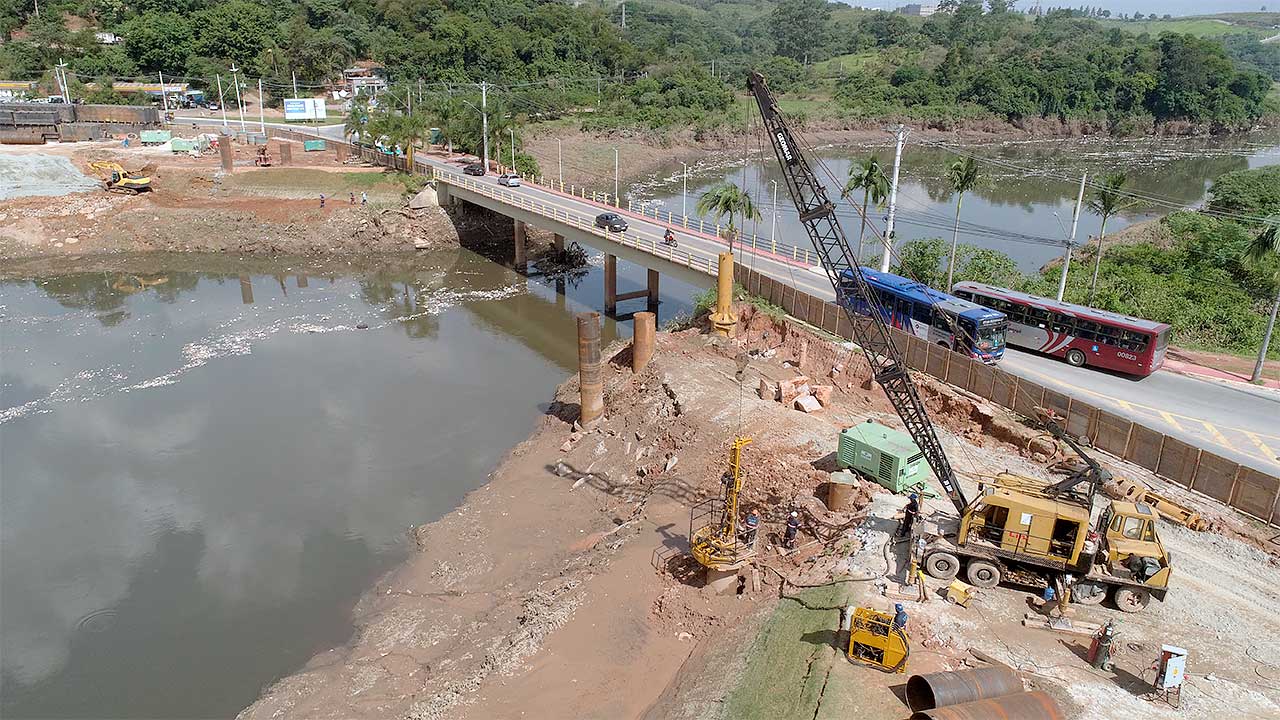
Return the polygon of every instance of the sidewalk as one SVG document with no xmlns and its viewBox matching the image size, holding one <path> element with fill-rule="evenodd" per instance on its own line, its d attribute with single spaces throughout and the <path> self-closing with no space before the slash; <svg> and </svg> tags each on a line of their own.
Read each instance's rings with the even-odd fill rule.
<svg viewBox="0 0 1280 720">
<path fill-rule="evenodd" d="M 1187 361 L 1166 358 L 1161 369 L 1180 374 L 1227 382 L 1250 384 L 1249 376 L 1236 373 Z M 1269 376 L 1273 374 L 1273 369 L 1268 365 L 1265 369 L 1262 381 L 1256 386 L 1280 390 L 1280 379 Z"/>
</svg>

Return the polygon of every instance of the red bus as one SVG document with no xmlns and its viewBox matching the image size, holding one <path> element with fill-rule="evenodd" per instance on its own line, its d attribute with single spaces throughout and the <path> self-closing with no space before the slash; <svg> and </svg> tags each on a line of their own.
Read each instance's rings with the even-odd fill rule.
<svg viewBox="0 0 1280 720">
<path fill-rule="evenodd" d="M 1031 295 L 1004 288 L 971 282 L 955 283 L 953 295 L 1004 313 L 1008 320 L 1007 344 L 1063 358 L 1077 368 L 1085 365 L 1144 377 L 1156 371 L 1163 363 L 1170 335 L 1170 325 Z"/>
</svg>

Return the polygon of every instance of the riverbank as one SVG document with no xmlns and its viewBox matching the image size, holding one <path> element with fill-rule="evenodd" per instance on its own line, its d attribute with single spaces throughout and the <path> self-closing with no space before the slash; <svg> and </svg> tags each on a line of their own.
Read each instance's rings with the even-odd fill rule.
<svg viewBox="0 0 1280 720">
<path fill-rule="evenodd" d="M 357 633 L 350 644 L 317 655 L 300 672 L 276 683 L 239 718 L 446 718 L 539 717 L 690 718 L 796 716 L 783 707 L 801 699 L 817 652 L 828 667 L 836 658 L 837 601 L 806 621 L 820 624 L 778 636 L 776 613 L 791 613 L 794 586 L 829 583 L 833 577 L 879 571 L 883 540 L 902 501 L 870 485 L 859 485 L 852 506 L 833 512 L 822 503 L 839 428 L 871 419 L 898 426 L 882 394 L 870 389 L 867 366 L 845 349 L 744 307 L 737 342 L 714 341 L 699 328 L 658 335 L 654 361 L 642 374 L 631 373 L 628 348 L 616 345 L 604 353 L 605 420 L 586 432 L 577 430 L 577 378 L 562 383 L 537 427 L 452 514 L 409 533 L 417 553 L 368 592 L 355 609 Z M 742 510 L 758 509 L 764 518 L 760 568 L 735 595 L 711 595 L 686 555 L 690 507 L 718 494 L 728 446 L 736 434 L 754 438 L 744 453 L 745 485 Z M 1047 480 L 1038 433 L 944 385 L 921 377 L 921 392 L 965 481 L 1003 469 Z M 926 613 L 913 635 L 928 651 L 913 659 L 914 672 L 952 668 L 966 650 L 958 639 L 969 622 L 947 617 L 946 609 Z M 755 392 L 758 385 L 795 377 L 796 367 L 832 386 L 831 403 L 817 414 L 802 414 Z M 854 669 L 848 679 L 864 694 L 885 693 L 871 719 L 898 720 L 905 712 L 888 688 L 897 678 Z M 799 548 L 789 555 L 776 549 L 786 516 L 793 509 L 803 517 Z M 1012 637 L 1017 620 L 1002 617 L 1022 602 L 1017 592 L 1003 589 L 1000 631 Z M 1243 524 L 1221 508 L 1206 513 L 1233 532 Z M 746 349 L 752 354 L 740 381 L 736 357 Z M 931 500 L 927 511 L 946 511 L 946 500 Z M 772 652 L 767 643 L 784 643 L 786 653 Z M 891 601 L 864 597 L 879 607 Z"/>
</svg>

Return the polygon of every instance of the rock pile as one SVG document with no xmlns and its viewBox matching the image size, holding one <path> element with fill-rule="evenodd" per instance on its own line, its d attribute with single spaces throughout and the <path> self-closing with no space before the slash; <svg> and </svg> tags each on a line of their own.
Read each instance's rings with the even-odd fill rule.
<svg viewBox="0 0 1280 720">
<path fill-rule="evenodd" d="M 771 399 L 806 413 L 813 413 L 831 404 L 834 386 L 825 384 L 811 384 L 810 377 L 803 375 L 798 375 L 792 378 L 783 380 L 776 384 L 761 378 L 758 393 L 762 399 Z"/>
</svg>

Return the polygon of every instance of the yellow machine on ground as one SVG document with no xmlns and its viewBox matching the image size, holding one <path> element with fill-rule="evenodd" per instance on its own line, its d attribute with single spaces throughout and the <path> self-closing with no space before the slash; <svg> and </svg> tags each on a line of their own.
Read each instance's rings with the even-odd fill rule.
<svg viewBox="0 0 1280 720">
<path fill-rule="evenodd" d="M 893 614 L 879 611 L 871 608 L 858 607 L 851 609 L 848 620 L 850 637 L 847 653 L 850 660 L 861 662 L 894 673 L 904 673 L 910 653 L 908 637 L 904 628 L 895 626 Z"/>
<path fill-rule="evenodd" d="M 755 529 L 741 531 L 738 521 L 738 501 L 743 481 L 741 466 L 742 449 L 751 442 L 751 438 L 739 437 L 734 440 L 730 452 L 730 466 L 724 477 L 721 498 L 708 500 L 694 506 L 691 512 L 690 541 L 691 554 L 700 564 L 713 571 L 727 572 L 740 568 L 755 556 Z"/>
<path fill-rule="evenodd" d="M 1005 580 L 1024 585 L 1043 586 L 1046 576 L 1072 576 L 1071 599 L 1080 604 L 1097 604 L 1110 595 L 1120 611 L 1137 612 L 1146 607 L 1152 596 L 1163 601 L 1171 574 L 1171 564 L 1155 528 L 1160 513 L 1148 504 L 1114 500 L 1105 507 L 1096 523 L 1090 523 L 1093 493 L 1075 494 L 1062 484 L 1047 486 L 1027 478 L 1001 473 L 963 513 L 956 541 L 940 540 L 930 544 L 925 553 L 924 567 L 933 578 L 954 579 L 964 561 L 967 582 L 988 589 Z"/>
<path fill-rule="evenodd" d="M 98 172 L 103 179 L 105 190 L 125 194 L 135 194 L 151 190 L 151 178 L 144 170 L 134 171 L 127 171 L 118 163 L 110 161 L 98 161 L 90 163 L 90 168 Z"/>
</svg>

